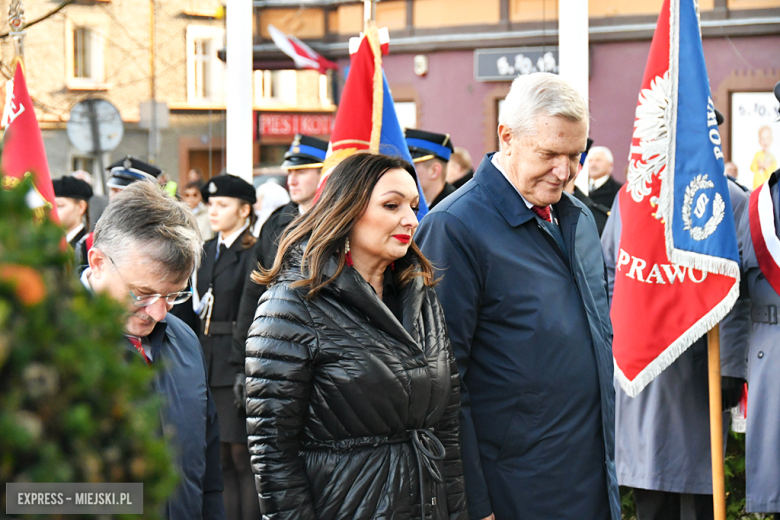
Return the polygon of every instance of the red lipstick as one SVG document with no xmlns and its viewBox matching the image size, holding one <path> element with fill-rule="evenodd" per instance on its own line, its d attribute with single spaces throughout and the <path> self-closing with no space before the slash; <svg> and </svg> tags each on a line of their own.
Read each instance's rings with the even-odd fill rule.
<svg viewBox="0 0 780 520">
<path fill-rule="evenodd" d="M 398 235 L 393 235 L 393 238 L 397 239 L 399 241 L 404 244 L 408 244 L 409 243 L 411 239 L 411 235 L 397 234 Z"/>
</svg>

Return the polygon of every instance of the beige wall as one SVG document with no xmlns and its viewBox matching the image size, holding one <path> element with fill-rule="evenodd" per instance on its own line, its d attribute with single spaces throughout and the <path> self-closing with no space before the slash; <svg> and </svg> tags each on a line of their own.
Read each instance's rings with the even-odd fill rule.
<svg viewBox="0 0 780 520">
<path fill-rule="evenodd" d="M 773 8 L 780 7 L 780 0 L 728 0 L 728 9 L 744 9 L 767 8 Z"/>
<path fill-rule="evenodd" d="M 356 36 L 363 30 L 363 23 L 364 11 L 362 5 L 340 5 L 337 10 L 337 24 L 333 26 L 332 30 L 342 35 L 351 35 Z"/>
<path fill-rule="evenodd" d="M 664 0 L 589 0 L 589 18 L 599 18 L 619 16 L 658 14 Z M 510 21 L 515 22 L 524 22 L 539 21 L 543 19 L 554 20 L 558 18 L 558 0 L 510 0 Z M 699 0 L 699 8 L 703 11 L 714 9 L 714 0 Z M 771 2 L 775 5 L 780 5 L 780 0 L 729 0 L 733 2 L 757 3 L 761 2 L 766 3 Z"/>
<path fill-rule="evenodd" d="M 454 26 L 463 26 L 483 24 L 497 24 L 500 19 L 500 0 L 480 0 L 476 2 L 464 0 L 414 0 L 414 27 L 427 28 Z"/>
<path fill-rule="evenodd" d="M 510 0 L 510 20 L 513 22 L 525 22 L 547 20 L 557 20 L 558 16 L 558 0 Z"/>
<path fill-rule="evenodd" d="M 356 36 L 363 30 L 364 8 L 362 4 L 353 4 L 351 5 L 340 5 L 331 15 L 330 23 L 331 31 L 343 35 L 352 35 Z M 377 10 L 376 15 L 378 28 L 386 27 L 392 31 L 406 28 L 406 4 L 405 0 L 386 0 L 377 4 Z"/>
<path fill-rule="evenodd" d="M 386 27 L 392 31 L 406 28 L 406 4 L 405 0 L 393 0 L 391 1 L 384 1 L 377 4 L 377 25 L 380 27 Z"/>
<path fill-rule="evenodd" d="M 293 35 L 301 39 L 309 39 L 320 38 L 324 36 L 324 13 L 322 9 L 261 9 L 259 18 L 260 32 L 263 38 L 270 38 L 267 28 L 269 24 L 273 25 L 284 33 Z"/>
</svg>

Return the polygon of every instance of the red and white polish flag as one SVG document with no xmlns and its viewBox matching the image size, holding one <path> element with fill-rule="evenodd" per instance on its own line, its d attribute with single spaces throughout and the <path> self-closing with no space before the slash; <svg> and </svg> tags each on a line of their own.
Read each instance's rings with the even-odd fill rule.
<svg viewBox="0 0 780 520">
<path fill-rule="evenodd" d="M 300 40 L 294 36 L 285 34 L 269 23 L 268 30 L 275 44 L 287 55 L 294 60 L 296 68 L 316 70 L 324 75 L 328 69 L 337 70 L 339 68 L 337 64 L 323 57 Z"/>
</svg>

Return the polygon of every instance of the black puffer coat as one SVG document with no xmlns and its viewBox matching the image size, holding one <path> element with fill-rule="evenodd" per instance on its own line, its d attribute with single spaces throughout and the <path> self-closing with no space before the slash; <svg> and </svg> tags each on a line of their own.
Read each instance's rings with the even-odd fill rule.
<svg viewBox="0 0 780 520">
<path fill-rule="evenodd" d="M 446 333 L 444 316 L 434 290 L 424 286 L 419 276 L 399 292 L 403 307 L 403 325 L 399 322 L 355 269 L 346 266 L 341 275 L 311 300 L 306 299 L 307 288 L 290 289 L 291 282 L 302 278 L 296 260 L 261 298 L 246 346 L 248 441 L 264 519 L 332 520 L 467 519 L 458 433 L 460 393 L 458 368 Z M 336 271 L 336 259 L 329 261 L 326 276 Z M 404 258 L 395 265 L 403 269 Z"/>
</svg>

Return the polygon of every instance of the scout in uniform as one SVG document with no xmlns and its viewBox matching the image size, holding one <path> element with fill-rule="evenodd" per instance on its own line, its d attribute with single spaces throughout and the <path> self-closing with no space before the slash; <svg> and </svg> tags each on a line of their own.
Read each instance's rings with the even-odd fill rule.
<svg viewBox="0 0 780 520">
<path fill-rule="evenodd" d="M 53 181 L 53 185 L 58 216 L 61 224 L 66 229 L 66 239 L 71 247 L 75 248 L 79 241 L 86 235 L 89 224 L 88 219 L 89 200 L 93 195 L 93 191 L 88 183 L 70 176 L 66 176 Z M 86 227 L 84 221 L 86 218 Z"/>
<path fill-rule="evenodd" d="M 198 270 L 196 283 L 198 298 L 196 309 L 200 316 L 200 339 L 205 356 L 209 384 L 216 406 L 220 422 L 221 460 L 224 479 L 224 498 L 228 519 L 259 520 L 260 514 L 247 445 L 244 388 L 244 348 L 231 353 L 232 343 L 240 301 L 246 279 L 255 265 L 252 248 L 256 240 L 250 231 L 255 218 L 252 206 L 256 201 L 254 186 L 234 175 L 220 175 L 208 181 L 202 190 L 203 199 L 208 204 L 211 226 L 216 236 L 205 243 L 201 265 Z"/>
</svg>

